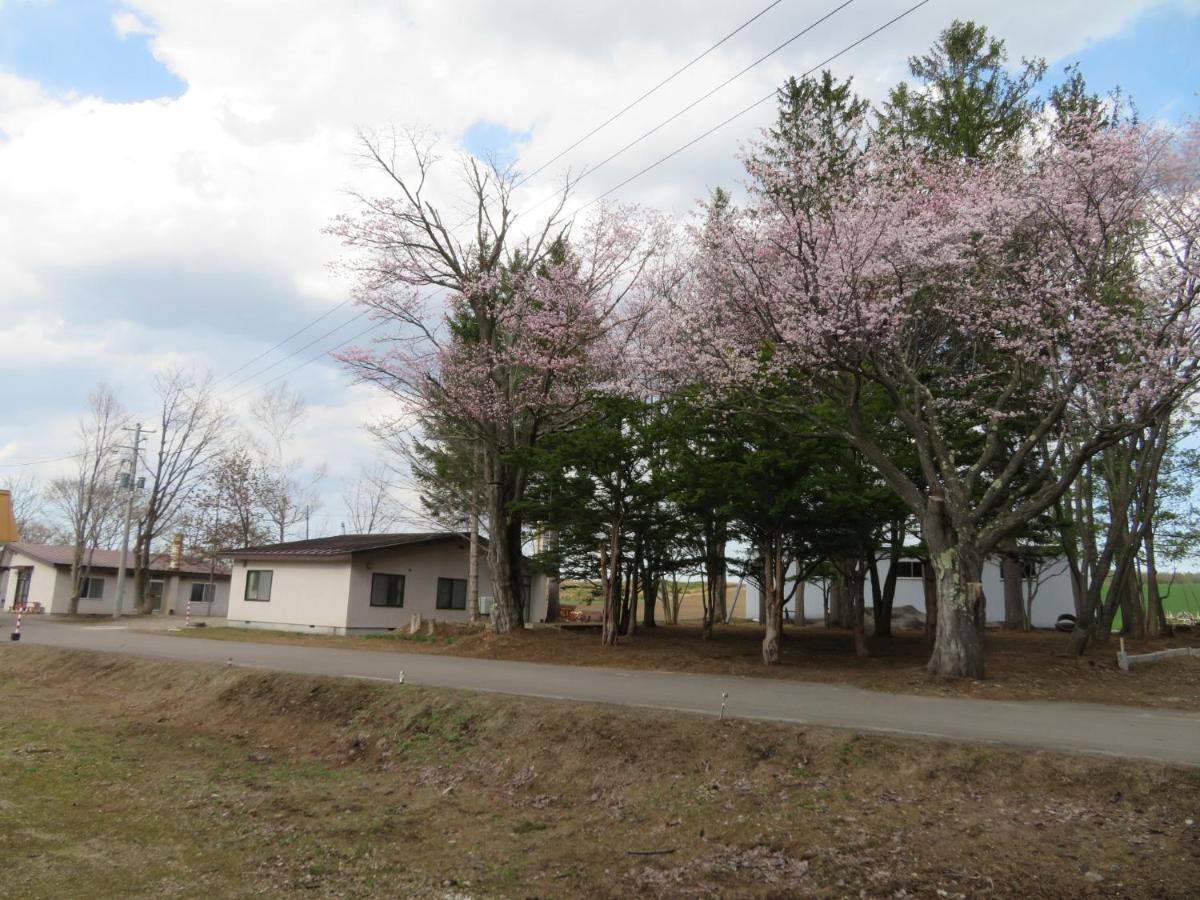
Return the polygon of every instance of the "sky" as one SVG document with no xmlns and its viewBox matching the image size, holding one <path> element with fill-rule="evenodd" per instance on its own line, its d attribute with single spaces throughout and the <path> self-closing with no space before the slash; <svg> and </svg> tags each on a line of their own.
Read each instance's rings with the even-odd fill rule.
<svg viewBox="0 0 1200 900">
<path fill-rule="evenodd" d="M 341 486 L 378 453 L 363 425 L 395 411 L 370 387 L 355 384 L 325 352 L 349 339 L 365 325 L 347 299 L 351 288 L 331 267 L 341 249 L 323 230 L 333 215 L 354 210 L 353 192 L 386 194 L 387 186 L 358 153 L 359 132 L 413 127 L 437 140 L 445 159 L 433 185 L 448 206 L 458 202 L 452 157 L 465 152 L 532 172 L 636 97 L 768 5 L 766 0 L 614 0 L 599 5 L 528 0 L 355 0 L 0 0 L 0 378 L 6 387 L 0 426 L 0 478 L 31 473 L 43 481 L 65 471 L 86 394 L 101 380 L 114 386 L 135 418 L 153 415 L 152 373 L 173 367 L 211 371 L 231 408 L 252 431 L 246 408 L 262 385 L 277 379 L 304 394 L 310 411 L 295 451 L 328 466 L 324 503 L 311 524 L 314 533 L 333 533 L 341 524 Z M 1200 113 L 1200 0 L 934 0 L 829 65 L 876 101 L 906 75 L 906 58 L 924 51 L 953 17 L 975 19 L 1006 40 L 1011 59 L 1044 56 L 1054 77 L 1075 61 L 1096 90 L 1119 86 L 1134 99 L 1142 118 L 1174 124 Z M 856 0 L 702 103 L 579 183 L 575 197 L 582 205 L 908 8 L 915 0 Z M 592 166 L 839 6 L 838 0 L 782 0 L 667 86 L 547 168 L 521 189 L 517 204 L 532 207 L 553 191 L 566 172 Z M 713 187 L 739 183 L 738 148 L 769 122 L 773 109 L 766 103 L 614 193 L 613 199 L 685 214 Z M 326 312 L 328 316 L 251 365 L 246 363 Z"/>
</svg>

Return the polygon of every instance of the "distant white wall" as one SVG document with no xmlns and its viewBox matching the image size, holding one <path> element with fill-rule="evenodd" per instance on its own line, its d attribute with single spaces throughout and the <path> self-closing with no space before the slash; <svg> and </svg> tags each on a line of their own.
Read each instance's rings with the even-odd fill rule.
<svg viewBox="0 0 1200 900">
<path fill-rule="evenodd" d="M 1052 628 L 1060 614 L 1075 612 L 1074 599 L 1069 570 L 1065 559 L 1059 558 L 1044 563 L 1037 580 L 1031 612 L 1031 620 L 1034 627 Z M 984 565 L 983 583 L 986 605 L 985 617 L 988 623 L 1002 622 L 1004 618 L 1003 582 L 998 561 L 990 558 Z M 894 608 L 911 606 L 924 613 L 925 609 L 923 582 L 919 577 L 902 577 L 897 579 Z M 824 613 L 824 596 L 820 582 L 809 582 L 803 586 L 803 608 L 806 619 L 811 622 L 822 622 Z M 756 620 L 759 614 L 760 594 L 758 587 L 747 582 L 745 612 L 741 615 Z M 889 563 L 886 559 L 879 562 L 879 571 L 881 580 L 887 577 Z M 797 605 L 795 596 L 785 608 L 787 614 L 793 616 Z M 870 588 L 868 584 L 867 604 L 870 609 Z M 1023 588 L 1028 598 L 1028 584 L 1023 581 Z"/>
</svg>

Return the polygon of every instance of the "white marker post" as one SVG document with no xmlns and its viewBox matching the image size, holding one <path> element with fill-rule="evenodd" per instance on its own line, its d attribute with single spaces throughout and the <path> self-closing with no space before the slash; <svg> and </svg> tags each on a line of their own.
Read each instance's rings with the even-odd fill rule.
<svg viewBox="0 0 1200 900">
<path fill-rule="evenodd" d="M 28 604 L 27 602 L 16 610 L 16 619 L 14 631 L 11 635 L 11 641 L 20 641 L 21 637 L 21 632 L 22 616 Z"/>
</svg>

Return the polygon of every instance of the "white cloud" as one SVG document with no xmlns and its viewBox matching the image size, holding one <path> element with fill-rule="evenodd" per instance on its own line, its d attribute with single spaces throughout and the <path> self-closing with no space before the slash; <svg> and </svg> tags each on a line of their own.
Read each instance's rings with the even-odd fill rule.
<svg viewBox="0 0 1200 900">
<path fill-rule="evenodd" d="M 351 5 L 313 0 L 135 0 L 111 19 L 118 36 L 149 34 L 153 55 L 188 84 L 180 98 L 120 104 L 93 97 L 53 98 L 32 81 L 0 71 L 0 337 L 24 346 L 0 368 L 21 378 L 40 367 L 52 374 L 86 352 L 84 373 L 115 372 L 137 405 L 145 367 L 182 354 L 221 373 L 234 368 L 343 297 L 347 288 L 325 269 L 339 247 L 320 231 L 332 215 L 351 207 L 344 189 L 387 189 L 356 157 L 355 129 L 418 123 L 453 139 L 479 119 L 530 134 L 521 166 L 534 168 L 764 5 L 764 1 L 612 0 L 605 5 L 518 0 L 361 0 Z M 904 75 L 906 58 L 927 48 L 952 16 L 980 20 L 1007 41 L 1012 58 L 1038 54 L 1057 61 L 1128 26 L 1156 0 L 1012 0 L 1008 4 L 966 0 L 930 5 L 833 64 L 874 99 Z M 900 0 L 862 0 L 581 184 L 579 199 L 589 199 L 863 34 L 904 7 Z M 546 194 L 565 170 L 595 163 L 824 13 L 808 3 L 785 3 L 527 186 L 530 202 Z M 618 196 L 682 212 L 713 186 L 739 180 L 733 151 L 773 115 L 768 104 L 624 189 Z M 332 366 L 311 366 L 291 379 L 322 407 L 312 452 L 332 442 L 369 452 L 359 426 L 370 403 Z M 79 407 L 90 385 L 47 376 L 30 382 L 45 415 L 0 425 L 0 440 L 32 445 L 27 431 L 44 427 L 36 442 L 52 455 L 70 442 L 63 408 Z M 1195 13 L 1200 0 L 1180 0 L 1173 8 Z"/>
<path fill-rule="evenodd" d="M 125 10 L 114 14 L 111 19 L 114 30 L 118 37 L 123 40 L 132 35 L 150 35 L 154 31 L 133 12 Z"/>
</svg>

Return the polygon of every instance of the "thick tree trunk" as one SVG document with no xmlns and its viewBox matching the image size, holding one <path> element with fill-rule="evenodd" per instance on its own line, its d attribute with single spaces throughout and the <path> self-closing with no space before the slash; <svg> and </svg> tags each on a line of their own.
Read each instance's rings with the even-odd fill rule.
<svg viewBox="0 0 1200 900">
<path fill-rule="evenodd" d="M 479 565 L 480 551 L 479 528 L 479 517 L 478 508 L 473 505 L 470 510 L 469 521 L 469 544 L 467 590 L 467 597 L 466 601 L 468 618 L 471 623 L 476 623 L 479 619 Z"/>
<path fill-rule="evenodd" d="M 930 677 L 947 679 L 964 678 L 983 679 L 984 673 L 983 626 L 982 555 L 971 546 L 957 539 L 941 511 L 940 504 L 934 503 L 933 508 L 923 524 L 925 537 L 937 582 L 938 609 L 935 641 L 927 669 Z"/>
<path fill-rule="evenodd" d="M 643 593 L 643 627 L 650 628 L 657 627 L 656 614 L 659 578 L 647 566 L 642 579 Z"/>
<path fill-rule="evenodd" d="M 711 638 L 712 632 L 716 619 L 719 592 L 723 589 L 725 571 L 725 545 L 721 535 L 725 529 L 715 521 L 707 531 L 705 545 L 705 581 L 704 616 L 702 624 L 702 637 L 707 640 Z M 724 607 L 723 600 L 719 606 Z"/>
<path fill-rule="evenodd" d="M 1023 592 L 1023 572 L 1021 561 L 1016 556 L 1005 554 L 1001 560 L 1005 614 L 1003 627 L 1008 630 L 1022 630 L 1025 626 L 1025 616 Z"/>
<path fill-rule="evenodd" d="M 878 569 L 878 559 L 873 551 L 870 558 L 867 572 L 871 589 L 873 617 L 873 630 L 876 636 L 879 636 L 883 614 L 883 598 L 882 585 Z M 890 620 L 888 626 L 890 630 Z"/>
<path fill-rule="evenodd" d="M 489 538 L 487 550 L 493 593 L 491 616 L 493 632 L 502 634 L 521 629 L 524 624 L 522 593 L 523 570 L 521 517 L 512 511 L 511 503 L 520 498 L 520 474 L 503 464 L 488 464 L 487 469 L 487 510 L 489 522 Z"/>
</svg>

